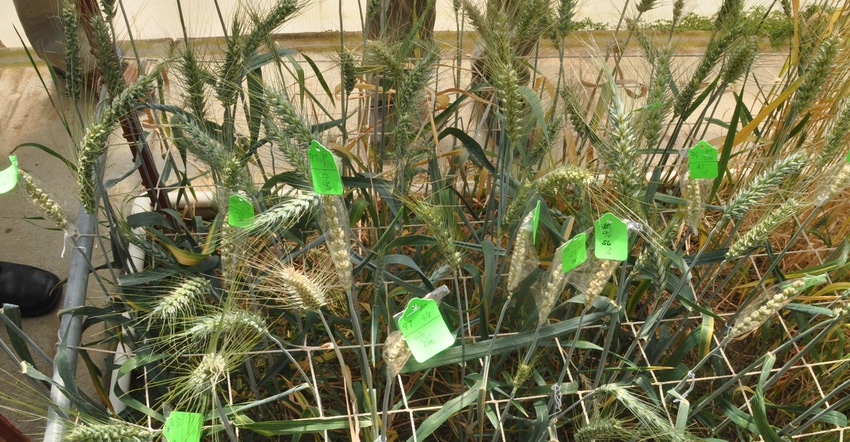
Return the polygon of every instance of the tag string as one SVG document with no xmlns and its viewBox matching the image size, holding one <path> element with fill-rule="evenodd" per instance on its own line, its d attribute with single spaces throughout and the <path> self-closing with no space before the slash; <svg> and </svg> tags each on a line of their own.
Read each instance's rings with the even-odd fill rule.
<svg viewBox="0 0 850 442">
<path fill-rule="evenodd" d="M 694 389 L 695 383 L 695 373 L 692 371 L 688 371 L 687 378 L 689 382 L 689 386 L 687 390 L 681 394 L 681 398 L 675 398 L 674 403 L 680 402 L 686 399 L 689 394 Z"/>
<path fill-rule="evenodd" d="M 555 405 L 557 412 L 560 412 L 562 408 L 561 387 L 559 383 L 555 383 L 557 384 L 552 385 L 553 395 L 555 401 Z"/>
</svg>

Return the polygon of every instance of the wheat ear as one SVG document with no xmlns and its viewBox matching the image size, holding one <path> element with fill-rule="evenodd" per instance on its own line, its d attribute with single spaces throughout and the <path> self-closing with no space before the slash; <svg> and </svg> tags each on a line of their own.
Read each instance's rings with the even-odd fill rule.
<svg viewBox="0 0 850 442">
<path fill-rule="evenodd" d="M 826 275 L 821 275 L 817 276 L 809 276 L 785 282 L 766 301 L 750 311 L 740 315 L 730 329 L 728 336 L 731 338 L 737 338 L 750 333 L 776 314 L 786 305 L 794 299 L 804 290 L 810 287 L 826 282 Z"/>
<path fill-rule="evenodd" d="M 513 247 L 507 280 L 507 287 L 510 292 L 514 292 L 520 283 L 532 270 L 538 266 L 539 261 L 534 249 L 533 236 L 533 228 L 532 224 L 533 212 L 529 212 L 523 220 L 517 232 Z"/>
</svg>

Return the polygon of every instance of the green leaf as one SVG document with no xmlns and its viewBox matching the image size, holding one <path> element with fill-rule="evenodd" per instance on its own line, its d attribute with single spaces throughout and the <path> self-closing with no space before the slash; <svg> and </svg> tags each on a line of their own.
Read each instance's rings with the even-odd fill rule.
<svg viewBox="0 0 850 442">
<path fill-rule="evenodd" d="M 833 315 L 833 311 L 831 309 L 824 307 L 815 305 L 796 303 L 789 303 L 784 307 L 792 311 L 803 313 L 810 316 L 816 316 L 821 315 L 829 317 Z"/>
<path fill-rule="evenodd" d="M 271 421 L 242 423 L 234 422 L 234 426 L 238 428 L 252 431 L 263 436 L 283 436 L 296 435 L 304 433 L 314 433 L 335 430 L 344 430 L 350 428 L 350 423 L 347 416 L 339 416 L 335 417 L 327 417 L 300 419 L 281 421 Z M 372 427 L 371 419 L 362 417 L 358 419 L 358 425 L 362 428 Z"/>
<path fill-rule="evenodd" d="M 850 242 L 848 239 L 844 239 L 831 256 L 832 259 L 820 265 L 809 267 L 798 271 L 788 272 L 785 274 L 786 278 L 791 279 L 806 276 L 818 275 L 844 267 L 848 259 L 848 253 L 850 253 Z"/>
<path fill-rule="evenodd" d="M 349 209 L 349 226 L 354 227 L 361 219 L 368 209 L 370 204 L 365 198 L 359 198 L 354 201 Z"/>
<path fill-rule="evenodd" d="M 134 370 L 144 366 L 164 359 L 170 356 L 166 354 L 138 354 L 131 357 L 121 365 L 116 376 L 118 378 L 128 375 Z M 112 390 L 115 394 L 124 404 L 141 412 L 152 418 L 164 423 L 166 421 L 164 416 L 146 405 L 131 397 L 132 396 L 121 390 L 120 386 L 117 382 Z"/>
<path fill-rule="evenodd" d="M 743 412 L 726 399 L 722 397 L 717 397 L 716 400 L 726 416 L 738 426 L 754 433 L 758 434 L 759 428 L 754 423 L 753 417 Z"/>
<path fill-rule="evenodd" d="M 285 391 L 254 401 L 247 403 L 232 405 L 228 405 L 224 407 L 224 410 L 227 415 L 231 415 L 236 413 L 240 413 L 252 408 L 274 402 L 302 390 L 310 388 L 310 385 L 306 383 L 302 383 Z M 206 417 L 206 419 L 213 419 L 214 417 L 211 411 Z"/>
<path fill-rule="evenodd" d="M 313 71 L 322 88 L 326 93 L 330 99 L 333 106 L 334 104 L 334 96 L 324 78 L 322 72 L 311 58 L 302 52 L 301 55 L 306 61 Z"/>
<path fill-rule="evenodd" d="M 6 303 L 0 311 L 0 316 L 6 324 L 7 336 L 19 358 L 23 361 L 35 366 L 34 359 L 29 351 L 27 344 L 22 336 L 26 336 L 21 329 L 22 326 L 21 319 L 20 309 L 17 305 L 13 307 Z M 18 332 L 22 333 L 19 336 Z"/>
<path fill-rule="evenodd" d="M 672 353 L 668 359 L 664 363 L 665 365 L 672 366 L 678 365 L 691 350 L 700 343 L 700 338 L 699 329 L 695 329 L 690 333 L 674 348 Z"/>
<path fill-rule="evenodd" d="M 0 318 L 6 326 L 6 332 L 9 333 L 10 340 L 13 335 L 18 338 L 23 340 L 24 342 L 35 350 L 36 355 L 42 358 L 52 370 L 53 368 L 53 358 L 49 357 L 27 334 L 14 322 L 7 315 L 3 314 Z"/>
<path fill-rule="evenodd" d="M 532 113 L 536 120 L 547 144 L 550 144 L 548 126 L 540 97 L 538 95 L 530 86 L 520 85 L 518 89 L 530 106 Z"/>
<path fill-rule="evenodd" d="M 141 213 L 130 214 L 126 219 L 129 226 L 133 229 L 143 227 L 161 227 L 169 230 L 174 229 L 172 225 L 161 212 L 139 212 Z"/>
<path fill-rule="evenodd" d="M 753 412 L 754 423 L 759 430 L 755 433 L 760 435 L 766 442 L 785 442 L 785 440 L 779 436 L 774 428 L 770 424 L 766 412 L 766 408 L 761 383 L 756 388 L 754 394 L 751 399 L 751 405 Z"/>
<path fill-rule="evenodd" d="M 16 146 L 9 154 L 14 154 L 19 148 L 24 147 L 33 147 L 42 151 L 58 159 L 63 162 L 68 169 L 75 175 L 77 169 L 75 164 L 60 154 L 53 150 L 41 144 L 37 143 L 23 143 Z"/>
<path fill-rule="evenodd" d="M 88 351 L 82 349 L 78 354 L 85 364 L 89 373 L 92 384 L 102 403 L 106 404 L 112 412 L 112 406 L 109 402 L 109 395 L 103 385 L 103 377 L 101 372 L 96 363 L 91 358 Z"/>
<path fill-rule="evenodd" d="M 756 388 L 751 400 L 751 406 L 753 413 L 754 422 L 758 429 L 758 433 L 766 442 L 785 442 L 777 433 L 775 429 L 771 426 L 766 413 L 766 406 L 763 391 L 763 387 L 770 375 L 771 370 L 776 362 L 776 357 L 774 353 L 770 352 L 765 355 L 762 368 Z"/>
<path fill-rule="evenodd" d="M 161 281 L 174 275 L 180 272 L 180 269 L 171 267 L 154 267 L 138 273 L 128 274 L 119 276 L 119 286 L 126 287 L 143 285 L 152 282 Z"/>
<path fill-rule="evenodd" d="M 650 205 L 654 199 L 660 184 L 661 176 L 664 170 L 661 166 L 655 166 L 649 182 L 647 185 L 645 193 L 642 201 L 645 214 L 649 209 Z"/>
<path fill-rule="evenodd" d="M 110 189 L 122 181 L 135 173 L 142 165 L 144 156 L 140 155 L 137 155 L 134 161 L 133 165 L 130 169 L 126 171 L 119 177 L 107 180 L 103 183 L 105 188 Z M 168 166 L 172 163 L 170 161 L 166 163 L 166 167 L 165 171 L 161 177 L 162 181 L 163 182 L 167 181 L 167 171 L 169 170 Z"/>
<path fill-rule="evenodd" d="M 470 91 L 469 89 L 466 94 L 462 94 L 453 102 L 440 113 L 434 117 L 434 124 L 438 127 L 442 126 L 444 122 L 456 115 L 458 109 L 464 101 L 468 98 L 467 94 L 475 92 L 480 86 L 473 86 Z M 432 128 L 430 121 L 423 129 L 423 133 L 429 133 Z"/>
<path fill-rule="evenodd" d="M 534 427 L 534 435 L 532 436 L 532 440 L 541 440 L 545 432 L 546 434 L 549 424 L 549 409 L 548 404 L 544 401 L 539 399 L 534 401 L 534 406 L 535 414 L 537 418 Z"/>
<path fill-rule="evenodd" d="M 312 186 L 305 176 L 295 171 L 286 171 L 271 177 L 263 184 L 262 191 L 267 194 L 276 186 L 281 184 L 288 185 L 300 190 L 312 190 Z"/>
<path fill-rule="evenodd" d="M 305 74 L 303 69 L 298 62 L 294 57 L 292 53 L 285 56 L 289 59 L 295 72 L 295 73 L 299 87 L 299 96 L 300 104 L 303 109 L 304 106 L 304 100 L 305 92 L 308 92 L 305 82 Z"/>
<path fill-rule="evenodd" d="M 714 180 L 708 199 L 705 201 L 712 202 L 723 180 L 727 173 L 728 164 L 732 154 L 732 149 L 736 143 L 736 137 L 738 134 L 738 124 L 742 110 L 746 106 L 743 102 L 741 95 L 735 93 L 736 105 L 730 120 L 730 128 L 727 133 L 723 146 L 720 149 L 720 155 L 718 163 L 719 174 Z"/>
<path fill-rule="evenodd" d="M 774 353 L 770 352 L 765 355 L 765 356 L 759 380 L 759 385 L 764 385 L 769 377 L 772 369 L 776 361 L 776 357 Z"/>
<path fill-rule="evenodd" d="M 323 132 L 331 128 L 340 127 L 344 123 L 345 119 L 340 118 L 309 125 L 309 131 L 314 134 L 318 134 Z"/>
<path fill-rule="evenodd" d="M 714 90 L 715 90 L 719 81 L 720 77 L 718 76 L 715 80 L 704 89 L 700 95 L 696 97 L 696 98 L 687 109 L 683 112 L 682 119 L 687 119 L 702 103 L 710 94 Z"/>
<path fill-rule="evenodd" d="M 715 318 L 709 315 L 703 314 L 701 324 L 699 328 L 699 351 L 698 358 L 701 359 L 705 357 L 709 353 L 714 333 Z"/>
<path fill-rule="evenodd" d="M 46 377 L 32 366 L 28 366 L 25 374 L 37 380 L 46 381 L 61 391 L 80 412 L 96 418 L 100 417 L 102 418 L 107 416 L 107 410 L 99 403 L 94 401 L 79 390 L 74 374 L 76 370 L 71 368 L 68 353 L 68 348 L 65 341 L 60 341 L 54 361 L 54 372 L 60 374 L 60 381 Z"/>
<path fill-rule="evenodd" d="M 483 240 L 481 243 L 484 262 L 483 298 L 486 305 L 491 305 L 497 288 L 497 270 L 498 265 L 497 254 L 495 249 L 495 245 L 492 240 L 488 238 Z"/>
<path fill-rule="evenodd" d="M 423 281 L 429 281 L 427 275 L 421 270 L 416 262 L 410 257 L 405 255 L 395 254 L 391 254 L 386 256 L 382 259 L 384 265 L 394 264 L 399 265 L 403 265 L 415 271 L 421 277 Z"/>
<path fill-rule="evenodd" d="M 470 154 L 470 157 L 477 166 L 486 168 L 490 172 L 495 173 L 496 170 L 494 165 L 490 162 L 484 149 L 470 136 L 458 128 L 454 127 L 448 127 L 441 132 L 438 136 L 438 139 L 441 140 L 449 135 L 453 136 L 461 142 Z"/>
<path fill-rule="evenodd" d="M 357 176 L 349 177 L 342 177 L 343 183 L 345 187 L 353 187 L 365 189 L 370 189 L 374 188 L 380 192 L 382 197 L 392 197 L 393 186 L 391 182 L 383 178 L 358 174 Z"/>
<path fill-rule="evenodd" d="M 403 373 L 419 371 L 450 364 L 459 363 L 492 355 L 505 353 L 526 347 L 535 339 L 541 342 L 558 337 L 562 337 L 575 331 L 580 323 L 586 327 L 601 319 L 610 317 L 610 312 L 596 312 L 584 315 L 584 319 L 578 318 L 573 318 L 541 327 L 537 337 L 534 331 L 525 332 L 512 335 L 502 336 L 489 340 L 468 344 L 463 347 L 457 346 L 448 349 L 425 362 L 419 363 L 411 359 L 402 370 Z M 601 349 L 596 345 L 583 340 L 575 342 L 576 348 L 595 350 Z"/>
<path fill-rule="evenodd" d="M 264 85 L 262 73 L 262 69 L 258 68 L 247 74 L 247 84 L 249 111 L 248 119 L 249 139 L 251 145 L 254 145 L 259 139 L 260 127 L 268 112 L 268 107 L 264 97 Z"/>
<path fill-rule="evenodd" d="M 405 235 L 396 238 L 387 245 L 387 249 L 394 249 L 398 247 L 406 247 L 410 246 L 417 247 L 434 245 L 437 243 L 434 237 L 426 235 L 414 234 L 416 235 Z"/>
<path fill-rule="evenodd" d="M 834 425 L 840 427 L 847 427 L 849 422 L 847 416 L 840 412 L 833 410 L 834 411 L 829 411 L 818 417 L 817 421 L 830 425 Z M 798 415 L 805 413 L 808 415 L 816 415 L 825 411 L 825 409 L 820 407 L 816 408 L 793 406 L 784 406 L 773 404 L 774 408 Z"/>
<path fill-rule="evenodd" d="M 481 380 L 458 396 L 448 401 L 438 411 L 427 418 L 417 429 L 415 437 L 408 438 L 408 442 L 412 442 L 416 440 L 425 440 L 446 421 L 477 400 L 479 395 L 476 393 L 481 387 Z"/>
<path fill-rule="evenodd" d="M 267 52 L 257 55 L 256 54 L 247 59 L 240 73 L 240 80 L 250 73 L 261 67 L 280 59 L 282 57 L 291 56 L 297 54 L 297 51 L 287 48 L 280 47 L 274 52 Z"/>
<path fill-rule="evenodd" d="M 690 409 L 690 403 L 687 399 L 683 399 L 679 401 L 679 402 L 675 427 L 678 434 L 684 435 L 686 429 L 688 424 L 688 417 Z"/>
<path fill-rule="evenodd" d="M 683 257 L 685 262 L 695 267 L 697 266 L 720 263 L 724 261 L 728 248 L 722 248 L 703 252 L 697 255 L 688 255 Z"/>
</svg>

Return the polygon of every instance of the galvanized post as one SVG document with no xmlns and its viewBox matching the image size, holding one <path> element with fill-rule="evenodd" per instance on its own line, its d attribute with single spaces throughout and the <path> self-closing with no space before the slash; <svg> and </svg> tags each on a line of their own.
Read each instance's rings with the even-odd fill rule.
<svg viewBox="0 0 850 442">
<path fill-rule="evenodd" d="M 63 306 L 64 310 L 79 307 L 85 304 L 95 230 L 96 232 L 97 215 L 87 213 L 81 206 L 77 222 L 77 226 L 80 234 L 74 239 L 74 246 L 71 252 L 71 261 Z M 64 349 L 71 369 L 76 368 L 78 354 L 77 349 L 81 342 L 82 324 L 82 317 L 78 315 L 66 314 L 61 317 L 59 329 L 59 351 Z M 48 418 L 44 438 L 44 442 L 60 442 L 65 428 L 62 416 L 56 409 L 62 410 L 70 407 L 70 399 L 64 395 L 58 387 L 52 386 L 50 394 L 52 404 L 48 411 Z M 60 385 L 64 385 L 64 381 L 60 375 L 56 364 L 54 364 L 53 380 Z M 75 376 L 75 371 L 69 375 Z"/>
</svg>

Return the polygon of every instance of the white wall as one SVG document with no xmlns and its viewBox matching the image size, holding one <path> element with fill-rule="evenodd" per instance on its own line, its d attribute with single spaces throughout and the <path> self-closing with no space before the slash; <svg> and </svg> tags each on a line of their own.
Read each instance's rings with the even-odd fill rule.
<svg viewBox="0 0 850 442">
<path fill-rule="evenodd" d="M 340 26 L 339 9 L 343 11 L 342 25 L 346 30 L 355 31 L 360 30 L 360 4 L 365 5 L 367 0 L 307 0 L 307 6 L 299 16 L 282 27 L 278 32 L 315 32 L 338 31 Z M 136 38 L 145 39 L 182 37 L 176 0 L 123 0 L 132 32 Z M 204 37 L 221 35 L 221 26 L 213 0 L 182 0 L 183 11 L 191 37 Z M 577 17 L 589 17 L 595 21 L 616 23 L 626 0 L 582 0 L 579 7 Z M 20 43 L 14 31 L 14 26 L 20 27 L 12 0 L 0 0 L 0 40 L 6 47 L 19 47 Z M 437 0 L 438 15 L 436 29 L 441 30 L 455 30 L 455 21 L 451 0 Z M 229 19 L 240 3 L 261 8 L 271 4 L 271 0 L 219 0 L 223 15 L 229 27 Z M 723 0 L 686 0 L 685 10 L 711 16 L 718 8 Z M 672 12 L 672 0 L 656 0 L 658 7 L 645 16 L 649 20 L 668 18 Z M 755 0 L 746 2 L 746 7 L 762 4 L 768 4 L 771 0 Z M 123 33 L 127 32 L 120 14 L 117 21 Z M 634 16 L 634 0 L 626 12 Z"/>
</svg>

